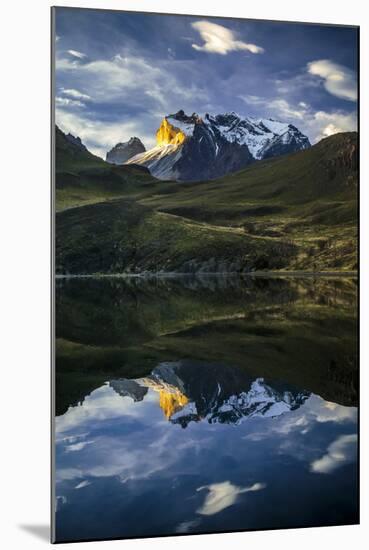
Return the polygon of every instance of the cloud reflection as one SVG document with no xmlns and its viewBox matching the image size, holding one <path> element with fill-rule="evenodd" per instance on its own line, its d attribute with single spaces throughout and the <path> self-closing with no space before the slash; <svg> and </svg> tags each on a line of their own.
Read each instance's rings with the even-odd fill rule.
<svg viewBox="0 0 369 550">
<path fill-rule="evenodd" d="M 216 514 L 228 507 L 234 505 L 239 495 L 245 493 L 259 491 L 267 487 L 265 483 L 255 483 L 248 487 L 241 487 L 234 485 L 229 481 L 219 483 L 216 483 L 201 487 L 196 490 L 201 491 L 205 489 L 209 491 L 202 506 L 197 511 L 198 514 L 207 516 Z"/>
<path fill-rule="evenodd" d="M 311 463 L 311 471 L 315 473 L 330 474 L 339 467 L 355 460 L 357 447 L 357 434 L 351 434 L 338 437 L 328 448 L 326 454 Z"/>
</svg>

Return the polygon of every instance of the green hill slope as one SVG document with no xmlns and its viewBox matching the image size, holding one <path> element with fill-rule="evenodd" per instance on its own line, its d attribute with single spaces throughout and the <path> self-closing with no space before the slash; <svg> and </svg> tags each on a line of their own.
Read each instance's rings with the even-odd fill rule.
<svg viewBox="0 0 369 550">
<path fill-rule="evenodd" d="M 347 271 L 356 269 L 357 215 L 357 133 L 345 133 L 331 136 L 306 151 L 257 163 L 244 170 L 218 180 L 185 184 L 158 181 L 139 171 L 127 173 L 128 167 L 113 167 L 94 157 L 78 156 L 77 168 L 69 153 L 57 163 L 57 176 L 74 170 L 79 184 L 66 186 L 70 202 L 72 191 L 80 195 L 80 203 L 97 203 L 97 192 L 103 202 L 59 212 L 57 216 L 57 237 L 56 264 L 58 273 L 177 272 L 194 272 L 279 270 L 306 271 Z"/>
<path fill-rule="evenodd" d="M 357 185 L 357 133 L 337 134 L 323 140 L 308 150 L 255 163 L 246 169 L 217 180 L 202 183 L 199 190 L 199 183 L 182 184 L 177 193 L 154 199 L 149 202 L 159 208 L 164 200 L 166 209 L 207 221 L 216 219 L 233 223 L 235 219 L 240 220 L 245 218 L 275 215 L 289 210 L 293 207 L 303 213 L 306 205 L 317 206 L 318 202 L 325 203 L 355 201 Z"/>
<path fill-rule="evenodd" d="M 137 187 L 151 186 L 157 183 L 156 179 L 151 176 L 148 170 L 142 167 L 132 165 L 128 166 L 120 166 L 109 164 L 91 153 L 76 139 L 63 133 L 60 129 L 56 126 L 55 143 L 55 168 L 56 206 L 57 210 L 103 201 L 122 196 L 136 191 Z"/>
</svg>

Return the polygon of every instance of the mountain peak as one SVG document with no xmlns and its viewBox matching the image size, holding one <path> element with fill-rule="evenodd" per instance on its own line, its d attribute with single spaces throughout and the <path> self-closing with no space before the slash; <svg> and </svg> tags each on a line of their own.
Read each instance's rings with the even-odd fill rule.
<svg viewBox="0 0 369 550">
<path fill-rule="evenodd" d="M 213 179 L 244 168 L 254 161 L 299 151 L 311 147 L 307 137 L 291 124 L 268 118 L 255 119 L 250 117 L 242 117 L 233 111 L 214 115 L 207 113 L 202 117 L 195 113 L 188 115 L 182 109 L 164 117 L 156 133 L 156 147 L 148 152 L 137 155 L 127 162 L 145 165 L 155 177 L 165 180 L 175 179 L 181 181 L 189 181 Z"/>
<path fill-rule="evenodd" d="M 85 145 L 84 145 L 82 141 L 78 136 L 76 137 L 70 133 L 66 134 L 65 133 L 65 138 L 67 141 L 78 149 L 83 151 L 87 151 L 87 149 Z"/>
<path fill-rule="evenodd" d="M 168 118 L 164 117 L 156 133 L 156 139 L 158 147 L 169 145 L 177 145 L 181 144 L 185 140 L 186 136 L 184 132 L 169 121 L 169 116 Z"/>
<path fill-rule="evenodd" d="M 156 133 L 157 146 L 161 147 L 162 146 L 172 145 L 177 146 L 183 143 L 187 137 L 192 137 L 196 124 L 202 124 L 203 122 L 202 118 L 195 112 L 187 116 L 183 110 L 180 110 L 174 114 L 170 114 L 164 117 L 159 128 Z"/>
<path fill-rule="evenodd" d="M 141 141 L 138 137 L 134 136 L 129 139 L 127 143 L 130 145 L 136 144 L 134 143 L 140 144 L 144 147 Z"/>
<path fill-rule="evenodd" d="M 190 123 L 194 124 L 198 122 L 201 122 L 201 117 L 195 112 L 194 112 L 190 115 L 186 115 L 186 114 L 183 110 L 179 110 L 177 113 L 171 114 L 165 118 L 169 118 L 186 123 Z"/>
<path fill-rule="evenodd" d="M 115 145 L 106 155 L 106 161 L 112 164 L 123 164 L 135 155 L 146 152 L 146 148 L 138 137 L 135 136 L 130 138 L 127 142 L 120 142 Z"/>
</svg>

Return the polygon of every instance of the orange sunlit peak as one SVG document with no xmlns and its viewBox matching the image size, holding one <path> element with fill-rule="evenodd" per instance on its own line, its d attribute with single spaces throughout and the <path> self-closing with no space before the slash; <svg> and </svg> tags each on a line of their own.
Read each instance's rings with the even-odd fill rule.
<svg viewBox="0 0 369 550">
<path fill-rule="evenodd" d="M 185 134 L 179 129 L 170 124 L 166 118 L 164 117 L 159 128 L 156 133 L 157 146 L 162 146 L 170 144 L 173 145 L 178 145 L 184 142 L 186 138 Z"/>
</svg>

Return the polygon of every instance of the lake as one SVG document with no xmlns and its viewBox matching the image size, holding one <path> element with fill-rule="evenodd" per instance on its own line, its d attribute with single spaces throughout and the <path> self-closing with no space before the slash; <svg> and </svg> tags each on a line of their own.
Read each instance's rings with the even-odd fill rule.
<svg viewBox="0 0 369 550">
<path fill-rule="evenodd" d="M 55 481 L 56 541 L 64 541 L 348 524 L 358 523 L 357 413 L 358 399 L 357 329 L 357 286 L 355 278 L 209 277 L 121 278 L 117 277 L 60 279 L 56 280 L 56 358 Z"/>
</svg>

